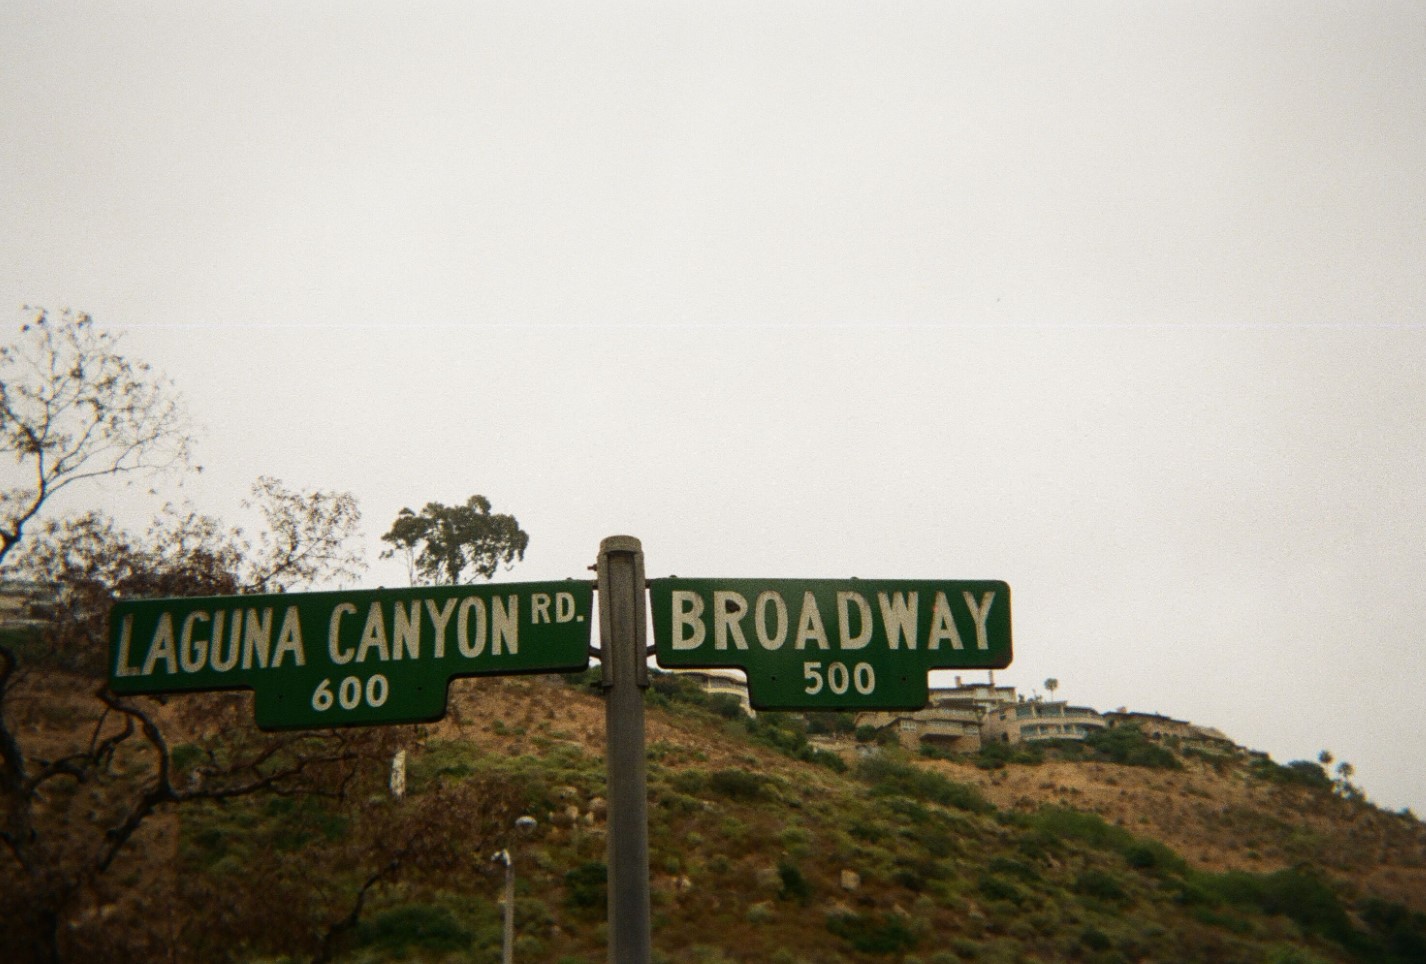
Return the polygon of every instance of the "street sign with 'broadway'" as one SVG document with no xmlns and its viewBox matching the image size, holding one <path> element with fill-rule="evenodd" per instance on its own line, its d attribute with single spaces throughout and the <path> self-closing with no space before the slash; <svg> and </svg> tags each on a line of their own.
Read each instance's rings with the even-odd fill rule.
<svg viewBox="0 0 1426 964">
<path fill-rule="evenodd" d="M 933 669 L 999 669 L 1011 663 L 1010 589 L 1001 581 L 896 580 L 668 579 L 650 581 L 650 601 L 658 663 L 665 668 L 740 668 L 747 674 L 750 702 L 757 709 L 917 709 L 928 703 L 928 672 Z"/>
</svg>

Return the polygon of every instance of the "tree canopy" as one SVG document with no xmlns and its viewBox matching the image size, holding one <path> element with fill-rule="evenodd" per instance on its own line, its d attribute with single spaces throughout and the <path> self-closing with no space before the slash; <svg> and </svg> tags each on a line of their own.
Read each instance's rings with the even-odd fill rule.
<svg viewBox="0 0 1426 964">
<path fill-rule="evenodd" d="M 382 558 L 401 557 L 405 559 L 411 584 L 458 584 L 468 570 L 474 578 L 490 579 L 502 564 L 509 566 L 524 556 L 530 538 L 511 514 L 492 513 L 490 500 L 479 494 L 470 497 L 464 504 L 448 506 L 438 502 L 428 502 L 419 513 L 403 507 L 388 532 L 380 538 L 392 546 L 382 553 Z"/>
</svg>

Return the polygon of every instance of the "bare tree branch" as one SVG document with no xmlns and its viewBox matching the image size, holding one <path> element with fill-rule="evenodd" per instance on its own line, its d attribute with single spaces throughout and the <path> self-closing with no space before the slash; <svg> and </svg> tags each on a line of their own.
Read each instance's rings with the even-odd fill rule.
<svg viewBox="0 0 1426 964">
<path fill-rule="evenodd" d="M 132 362 L 118 352 L 118 337 L 96 329 L 89 314 L 65 310 L 55 320 L 42 308 L 33 310 L 16 343 L 0 347 L 0 454 L 11 454 L 22 469 L 28 464 L 31 484 L 10 487 L 0 495 L 0 564 L 24 536 L 25 529 L 58 491 L 87 480 L 155 472 L 188 465 L 193 441 L 187 417 L 170 383 L 154 375 L 146 364 Z"/>
</svg>

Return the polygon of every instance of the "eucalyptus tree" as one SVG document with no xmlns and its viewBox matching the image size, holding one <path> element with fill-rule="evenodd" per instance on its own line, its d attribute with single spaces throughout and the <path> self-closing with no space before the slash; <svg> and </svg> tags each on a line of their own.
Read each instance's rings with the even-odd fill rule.
<svg viewBox="0 0 1426 964">
<path fill-rule="evenodd" d="M 490 579 L 502 565 L 508 567 L 524 556 L 530 538 L 512 514 L 492 513 L 490 500 L 476 493 L 463 504 L 448 506 L 438 502 L 428 502 L 419 513 L 407 508 L 401 509 L 388 532 L 380 538 L 392 547 L 382 552 L 382 558 L 400 557 L 405 560 L 411 584 L 459 584 L 468 571 L 473 578 Z"/>
</svg>

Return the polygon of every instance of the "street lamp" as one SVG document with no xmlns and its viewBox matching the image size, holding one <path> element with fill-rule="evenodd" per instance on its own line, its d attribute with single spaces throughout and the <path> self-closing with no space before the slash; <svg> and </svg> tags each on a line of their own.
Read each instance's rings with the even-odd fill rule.
<svg viewBox="0 0 1426 964">
<path fill-rule="evenodd" d="M 503 863 L 505 870 L 502 964 L 513 964 L 514 912 L 514 872 L 511 851 L 507 848 L 503 848 L 491 857 L 492 862 Z M 515 828 L 523 835 L 528 835 L 533 832 L 537 825 L 537 820 L 527 815 L 523 815 L 515 821 Z"/>
</svg>

